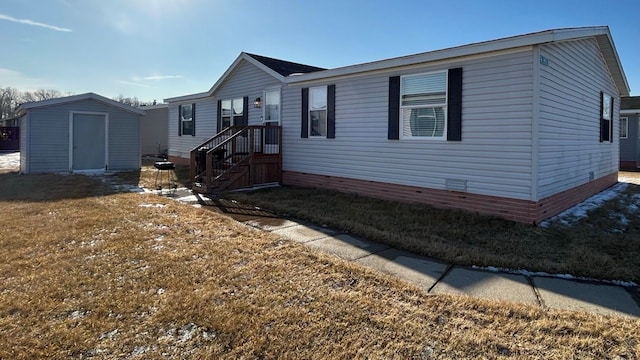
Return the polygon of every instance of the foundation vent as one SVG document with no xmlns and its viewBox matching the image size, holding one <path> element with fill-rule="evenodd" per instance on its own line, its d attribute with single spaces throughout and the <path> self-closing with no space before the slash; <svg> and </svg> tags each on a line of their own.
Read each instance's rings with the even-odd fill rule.
<svg viewBox="0 0 640 360">
<path fill-rule="evenodd" d="M 467 192 L 467 180 L 457 179 L 445 179 L 445 188 L 446 190 L 463 192 Z"/>
</svg>

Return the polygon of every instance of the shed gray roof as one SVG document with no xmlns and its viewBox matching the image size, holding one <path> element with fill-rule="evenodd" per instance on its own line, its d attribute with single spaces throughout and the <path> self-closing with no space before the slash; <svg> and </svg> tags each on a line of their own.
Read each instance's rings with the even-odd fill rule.
<svg viewBox="0 0 640 360">
<path fill-rule="evenodd" d="M 145 111 L 116 101 L 91 92 L 82 94 L 39 101 L 29 102 L 22 104 L 17 108 L 17 113 L 22 116 L 28 109 L 52 106 L 83 100 L 92 99 L 123 110 L 141 115 L 145 115 Z"/>
</svg>

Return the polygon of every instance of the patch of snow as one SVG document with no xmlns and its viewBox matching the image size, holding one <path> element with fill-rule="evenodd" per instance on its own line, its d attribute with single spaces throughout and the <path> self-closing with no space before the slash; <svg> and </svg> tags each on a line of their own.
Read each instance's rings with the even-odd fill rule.
<svg viewBox="0 0 640 360">
<path fill-rule="evenodd" d="M 146 204 L 142 204 L 138 205 L 141 207 L 150 208 L 156 207 L 154 208 L 163 208 L 167 206 L 164 204 L 148 204 L 144 203 Z"/>
<path fill-rule="evenodd" d="M 180 202 L 189 202 L 187 203 L 193 202 L 197 203 L 198 202 L 198 198 L 194 195 L 188 195 L 190 196 L 186 196 L 175 199 Z"/>
<path fill-rule="evenodd" d="M 5 169 L 16 170 L 20 168 L 20 154 L 19 152 L 15 152 L 5 153 L 1 152 L 0 155 L 0 169 Z"/>
<path fill-rule="evenodd" d="M 131 356 L 137 356 L 142 355 L 151 350 L 151 347 L 149 346 L 138 346 L 136 347 L 135 347 L 131 354 Z"/>
<path fill-rule="evenodd" d="M 514 269 L 501 268 L 490 266 L 480 266 L 474 265 L 470 267 L 473 269 L 488 271 L 498 273 L 506 273 L 526 276 L 531 277 L 535 276 L 542 277 L 549 277 L 570 280 L 579 280 L 603 283 L 604 284 L 611 284 L 626 287 L 636 287 L 640 285 L 632 281 L 612 280 L 601 280 L 592 278 L 575 276 L 570 274 L 555 274 L 544 272 L 534 272 L 523 269 L 513 270 Z"/>
<path fill-rule="evenodd" d="M 544 227 L 548 227 L 553 222 L 557 221 L 565 225 L 571 225 L 582 219 L 587 217 L 587 212 L 601 206 L 606 202 L 615 198 L 627 188 L 628 184 L 626 183 L 619 183 L 603 191 L 568 209 L 555 216 L 540 223 L 539 226 Z"/>
</svg>

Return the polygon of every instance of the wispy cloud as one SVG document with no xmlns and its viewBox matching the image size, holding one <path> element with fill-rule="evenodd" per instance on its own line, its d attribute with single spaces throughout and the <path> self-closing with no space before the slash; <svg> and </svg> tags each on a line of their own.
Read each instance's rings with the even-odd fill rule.
<svg viewBox="0 0 640 360">
<path fill-rule="evenodd" d="M 2 79 L 2 86 L 8 86 L 16 88 L 22 91 L 33 91 L 37 89 L 48 88 L 56 88 L 58 85 L 54 83 L 47 79 L 39 78 L 35 78 L 24 74 L 18 71 L 6 68 L 0 68 L 0 79 Z"/>
<path fill-rule="evenodd" d="M 0 20 L 5 20 L 32 26 L 37 26 L 57 31 L 64 32 L 71 32 L 72 29 L 60 27 L 39 22 L 28 19 L 20 19 L 4 14 L 0 13 Z"/>
<path fill-rule="evenodd" d="M 151 86 L 144 84 L 137 82 L 133 82 L 121 80 L 118 80 L 117 82 L 122 84 L 134 86 L 148 88 Z"/>
<path fill-rule="evenodd" d="M 174 79 L 178 79 L 184 77 L 181 75 L 151 75 L 153 76 L 139 77 L 133 77 L 132 80 L 137 81 L 150 81 L 163 80 Z"/>
</svg>

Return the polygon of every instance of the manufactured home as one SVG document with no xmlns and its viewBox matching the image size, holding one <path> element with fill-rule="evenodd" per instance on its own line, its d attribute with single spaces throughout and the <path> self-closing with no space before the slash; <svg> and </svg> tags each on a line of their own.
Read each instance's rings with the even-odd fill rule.
<svg viewBox="0 0 640 360">
<path fill-rule="evenodd" d="M 608 27 L 586 27 L 550 30 L 333 69 L 322 69 L 242 52 L 209 91 L 169 99 L 169 156 L 172 161 L 191 164 L 194 191 L 214 194 L 233 188 L 272 182 L 293 185 L 334 189 L 387 199 L 424 203 L 443 208 L 456 208 L 494 215 L 520 222 L 537 223 L 616 183 L 619 151 L 618 136 L 620 97 L 629 95 L 629 88 Z"/>
<path fill-rule="evenodd" d="M 132 170 L 139 169 L 141 164 L 140 145 L 140 118 L 145 111 L 115 101 L 93 93 L 77 95 L 22 104 L 17 108 L 20 119 L 20 169 L 22 173 L 71 172 L 115 170 Z"/>
<path fill-rule="evenodd" d="M 624 97 L 621 99 L 620 114 L 619 120 L 620 124 L 619 136 L 620 140 L 620 169 L 637 170 L 640 166 L 640 96 L 633 97 Z"/>
</svg>

